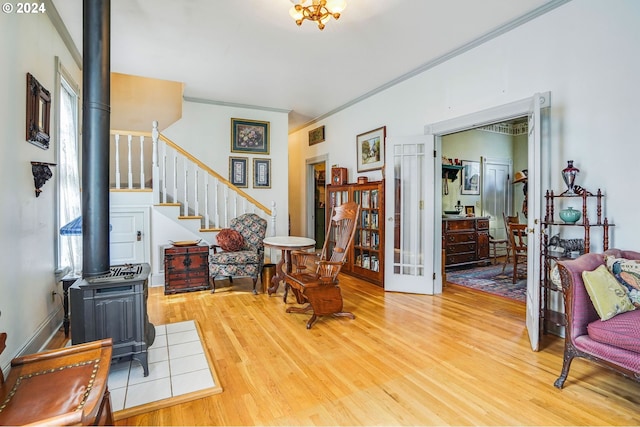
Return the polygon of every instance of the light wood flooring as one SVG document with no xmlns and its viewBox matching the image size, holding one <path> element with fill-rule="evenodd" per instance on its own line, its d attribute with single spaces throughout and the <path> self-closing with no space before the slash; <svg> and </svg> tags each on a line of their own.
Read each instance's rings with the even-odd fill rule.
<svg viewBox="0 0 640 427">
<path fill-rule="evenodd" d="M 223 389 L 220 394 L 121 420 L 118 425 L 640 425 L 640 385 L 587 361 L 575 360 L 563 391 L 554 388 L 553 383 L 561 369 L 563 340 L 554 336 L 545 336 L 542 351 L 531 352 L 524 323 L 525 309 L 523 304 L 453 285 L 446 286 L 442 295 L 434 296 L 388 293 L 369 283 L 342 274 L 341 281 L 346 310 L 352 311 L 357 319 L 322 317 L 310 331 L 305 328 L 308 315 L 285 313 L 281 286 L 277 295 L 251 294 L 249 280 L 235 279 L 233 287 L 221 287 L 214 294 L 204 291 L 164 296 L 162 288 L 150 288 L 149 318 L 155 325 L 192 319 L 198 321 Z"/>
</svg>

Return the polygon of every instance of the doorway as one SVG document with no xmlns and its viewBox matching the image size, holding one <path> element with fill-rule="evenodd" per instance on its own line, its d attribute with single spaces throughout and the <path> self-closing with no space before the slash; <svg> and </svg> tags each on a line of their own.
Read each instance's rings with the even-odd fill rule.
<svg viewBox="0 0 640 427">
<path fill-rule="evenodd" d="M 443 180 L 443 212 L 452 212 L 457 207 L 465 217 L 477 217 L 477 224 L 484 223 L 488 224 L 489 242 L 497 242 L 493 244 L 481 244 L 480 237 L 474 242 L 462 242 L 458 245 L 448 244 L 445 262 L 447 281 L 472 289 L 477 289 L 512 300 L 526 302 L 526 280 L 522 278 L 512 284 L 512 266 L 507 264 L 507 235 L 503 216 L 522 215 L 515 206 L 520 199 L 515 197 L 518 183 L 513 183 L 514 169 L 526 169 L 528 161 L 528 147 L 527 116 L 493 124 L 479 126 L 452 134 L 441 135 L 443 165 L 451 163 L 464 165 L 473 164 L 479 173 L 479 183 L 469 191 L 467 176 L 462 168 L 457 175 L 444 175 Z M 466 251 L 449 256 L 449 251 L 458 250 Z M 450 265 L 453 259 L 462 265 Z M 526 222 L 524 216 L 517 222 Z M 470 263 L 462 262 L 469 257 Z"/>
<path fill-rule="evenodd" d="M 321 249 L 324 244 L 326 228 L 326 190 L 327 160 L 326 155 L 316 158 L 306 160 L 307 170 L 306 176 L 307 194 L 306 206 L 307 208 L 307 236 L 316 240 L 316 249 Z"/>
</svg>

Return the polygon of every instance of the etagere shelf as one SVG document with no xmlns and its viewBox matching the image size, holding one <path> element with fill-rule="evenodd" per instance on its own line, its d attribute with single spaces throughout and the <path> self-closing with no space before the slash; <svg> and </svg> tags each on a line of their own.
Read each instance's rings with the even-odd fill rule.
<svg viewBox="0 0 640 427">
<path fill-rule="evenodd" d="M 599 188 L 595 194 L 577 186 L 577 191 L 575 193 L 568 190 L 560 194 L 555 194 L 553 190 L 547 190 L 545 196 L 546 206 L 544 219 L 541 223 L 541 275 L 541 320 L 543 333 L 549 332 L 552 326 L 560 327 L 566 324 L 564 314 L 553 309 L 551 300 L 554 293 L 562 297 L 562 289 L 554 284 L 551 279 L 551 273 L 556 263 L 563 260 L 576 258 L 567 252 L 570 248 L 567 248 L 565 252 L 551 250 L 550 236 L 560 233 L 562 228 L 582 228 L 583 244 L 578 248 L 571 248 L 578 255 L 590 252 L 592 244 L 591 234 L 592 228 L 602 229 L 602 251 L 607 250 L 609 245 L 609 228 L 614 226 L 602 213 L 602 207 L 604 195 Z M 569 200 L 573 199 L 581 203 L 581 217 L 574 223 L 568 223 L 556 218 L 556 203 L 563 199 Z M 595 207 L 595 222 L 591 222 L 589 215 Z"/>
</svg>

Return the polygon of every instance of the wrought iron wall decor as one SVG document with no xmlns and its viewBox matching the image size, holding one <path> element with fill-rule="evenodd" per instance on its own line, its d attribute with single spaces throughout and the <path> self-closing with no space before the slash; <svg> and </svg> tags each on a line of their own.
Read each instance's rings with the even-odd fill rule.
<svg viewBox="0 0 640 427">
<path fill-rule="evenodd" d="M 48 166 L 56 166 L 56 163 L 40 162 L 31 161 L 32 169 L 32 173 L 34 178 L 35 192 L 35 196 L 38 197 L 42 191 L 41 188 L 45 183 L 48 180 L 53 176 L 52 172 Z"/>
<path fill-rule="evenodd" d="M 50 111 L 51 99 L 50 92 L 46 89 L 29 73 L 27 73 L 26 96 L 26 140 L 31 143 L 43 149 L 49 149 L 50 133 Z"/>
</svg>

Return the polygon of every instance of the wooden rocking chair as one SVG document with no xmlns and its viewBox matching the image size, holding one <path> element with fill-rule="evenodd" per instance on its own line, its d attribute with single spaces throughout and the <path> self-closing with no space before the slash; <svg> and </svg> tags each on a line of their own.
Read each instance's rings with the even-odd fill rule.
<svg viewBox="0 0 640 427">
<path fill-rule="evenodd" d="M 328 315 L 348 317 L 355 320 L 353 313 L 343 311 L 343 301 L 337 277 L 346 260 L 348 248 L 352 244 L 360 208 L 355 202 L 349 202 L 332 209 L 331 216 L 322 251 L 319 255 L 315 253 L 302 251 L 292 251 L 291 255 L 292 265 L 292 272 L 285 275 L 286 286 L 291 288 L 299 304 L 307 304 L 303 307 L 291 307 L 286 310 L 287 313 L 313 313 L 306 326 L 309 330 L 316 321 L 318 316 Z M 309 266 L 315 263 L 316 267 L 314 272 Z"/>
</svg>

